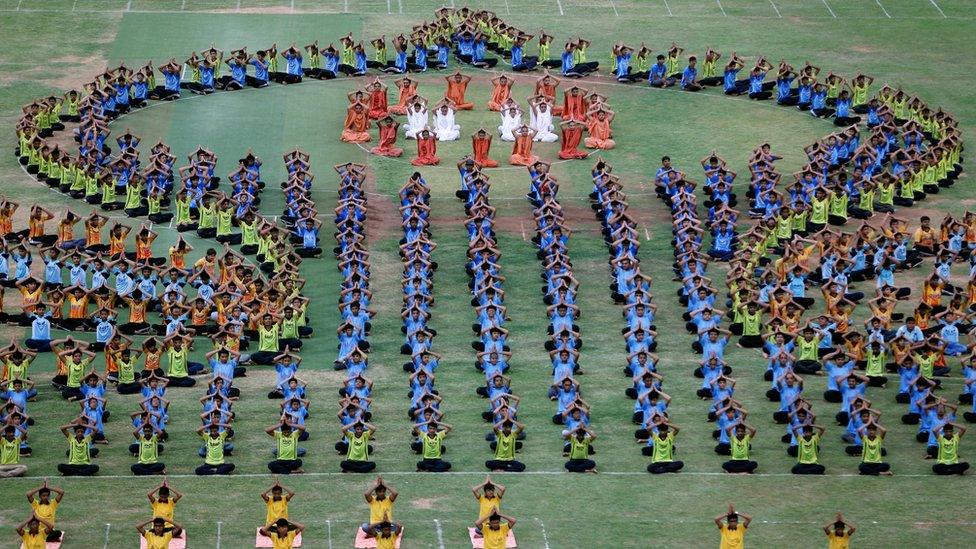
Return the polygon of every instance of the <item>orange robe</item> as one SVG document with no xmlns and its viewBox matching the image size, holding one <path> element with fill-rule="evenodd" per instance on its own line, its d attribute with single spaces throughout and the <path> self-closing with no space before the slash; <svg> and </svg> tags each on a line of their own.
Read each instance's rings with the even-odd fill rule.
<svg viewBox="0 0 976 549">
<path fill-rule="evenodd" d="M 539 160 L 537 156 L 532 155 L 532 149 L 533 143 L 531 134 L 517 134 L 514 146 L 513 151 L 510 157 L 510 164 L 515 165 L 530 166 Z"/>
<path fill-rule="evenodd" d="M 492 96 L 488 102 L 488 109 L 491 111 L 497 112 L 501 110 L 505 102 L 509 99 L 511 91 L 511 84 L 507 85 L 504 85 L 500 84 L 496 84 L 492 92 Z"/>
<path fill-rule="evenodd" d="M 476 136 L 472 136 L 472 141 L 474 161 L 482 167 L 489 168 L 498 167 L 498 162 L 489 157 L 490 140 L 487 136 L 484 138 L 480 138 Z"/>
<path fill-rule="evenodd" d="M 371 149 L 372 153 L 377 155 L 391 157 L 400 157 L 404 151 L 400 148 L 395 147 L 399 125 L 396 124 L 391 125 L 379 125 L 379 144 Z"/>
<path fill-rule="evenodd" d="M 368 132 L 370 123 L 367 111 L 365 110 L 357 112 L 352 104 L 347 110 L 347 115 L 344 124 L 344 129 L 341 135 L 341 140 L 345 142 L 354 143 L 360 143 L 369 142 L 371 138 Z"/>
<path fill-rule="evenodd" d="M 556 85 L 536 84 L 536 94 L 544 97 L 550 100 L 553 105 L 555 104 L 555 99 Z M 553 106 L 552 111 L 553 116 L 560 116 L 563 111 L 563 107 L 559 106 Z"/>
<path fill-rule="evenodd" d="M 390 114 L 403 115 L 407 115 L 407 106 L 412 99 L 416 96 L 417 84 L 413 83 L 400 88 L 398 101 L 396 105 L 391 106 L 387 109 Z"/>
<path fill-rule="evenodd" d="M 587 123 L 589 136 L 585 141 L 586 148 L 609 150 L 615 148 L 615 142 L 612 138 L 612 132 L 609 118 L 605 118 L 601 121 L 596 115 L 592 115 Z"/>
<path fill-rule="evenodd" d="M 436 155 L 436 138 L 432 133 L 426 137 L 422 137 L 418 136 L 417 141 L 417 157 L 411 160 L 411 164 L 415 166 L 437 165 L 441 161 Z"/>
<path fill-rule="evenodd" d="M 586 112 L 585 99 L 583 95 L 573 96 L 567 92 L 564 92 L 564 102 L 561 114 L 562 119 L 567 120 L 575 120 L 582 122 L 586 122 Z"/>
<path fill-rule="evenodd" d="M 385 117 L 388 113 L 388 102 L 385 88 L 381 88 L 370 92 L 369 105 L 369 118 L 373 120 L 377 120 Z"/>
<path fill-rule="evenodd" d="M 457 82 L 449 79 L 447 88 L 446 97 L 454 103 L 456 110 L 472 110 L 474 105 L 469 102 L 465 102 L 465 93 L 467 85 L 467 81 Z"/>
<path fill-rule="evenodd" d="M 561 127 L 561 149 L 557 156 L 562 159 L 582 159 L 587 157 L 589 153 L 577 149 L 582 140 L 583 130 L 583 126 L 576 126 L 574 127 Z"/>
</svg>

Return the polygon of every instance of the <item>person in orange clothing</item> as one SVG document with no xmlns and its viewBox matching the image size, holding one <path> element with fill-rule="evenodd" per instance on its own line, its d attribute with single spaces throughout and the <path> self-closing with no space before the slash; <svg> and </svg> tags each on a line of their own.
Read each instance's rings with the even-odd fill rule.
<svg viewBox="0 0 976 549">
<path fill-rule="evenodd" d="M 488 102 L 488 110 L 496 112 L 500 111 L 505 103 L 511 97 L 511 91 L 514 81 L 503 74 L 491 80 L 494 86 L 491 97 Z"/>
<path fill-rule="evenodd" d="M 577 150 L 583 138 L 583 132 L 586 126 L 580 122 L 573 120 L 566 120 L 560 123 L 561 133 L 561 142 L 562 146 L 558 156 L 562 159 L 585 159 L 589 154 L 585 151 Z"/>
<path fill-rule="evenodd" d="M 417 134 L 417 157 L 410 160 L 412 164 L 416 166 L 435 165 L 439 164 L 440 160 L 436 155 L 436 137 L 427 127 Z"/>
<path fill-rule="evenodd" d="M 489 153 L 492 139 L 492 135 L 482 127 L 472 135 L 472 144 L 474 161 L 483 168 L 493 168 L 498 166 L 498 162 L 489 157 Z"/>
<path fill-rule="evenodd" d="M 372 120 L 377 120 L 386 116 L 388 111 L 387 86 L 382 83 L 377 77 L 373 82 L 366 86 L 366 90 L 369 94 L 369 118 Z"/>
<path fill-rule="evenodd" d="M 389 157 L 400 157 L 404 150 L 395 146 L 399 124 L 392 116 L 388 115 L 378 121 L 377 124 L 379 131 L 379 144 L 371 149 L 372 154 Z"/>
<path fill-rule="evenodd" d="M 580 122 L 585 122 L 586 118 L 586 108 L 585 97 L 588 91 L 577 86 L 574 86 L 564 91 L 564 99 L 561 114 L 561 118 L 565 120 L 576 120 Z"/>
<path fill-rule="evenodd" d="M 357 102 L 350 105 L 347 110 L 347 115 L 344 124 L 344 128 L 341 137 L 341 141 L 352 143 L 360 143 L 369 142 L 371 138 L 368 132 L 370 124 L 369 118 L 366 106 L 362 102 Z"/>
<path fill-rule="evenodd" d="M 418 82 L 407 77 L 404 77 L 394 82 L 398 88 L 399 92 L 397 104 L 388 107 L 388 113 L 398 115 L 407 115 L 407 106 L 413 98 L 417 94 Z"/>
<path fill-rule="evenodd" d="M 544 76 L 538 79 L 535 88 L 535 93 L 537 96 L 541 96 L 549 100 L 551 104 L 555 105 L 555 93 L 560 81 L 560 80 L 554 77 L 546 69 Z M 562 107 L 560 106 L 553 106 L 553 116 L 560 116 L 562 113 Z"/>
<path fill-rule="evenodd" d="M 445 98 L 450 100 L 454 103 L 456 110 L 472 110 L 474 105 L 465 101 L 465 94 L 467 86 L 471 79 L 469 76 L 463 75 L 458 71 L 453 75 L 446 77 L 447 85 L 447 89 L 445 94 Z"/>
<path fill-rule="evenodd" d="M 515 136 L 515 144 L 510 159 L 510 164 L 515 165 L 530 166 L 536 162 L 538 158 L 532 154 L 533 138 L 536 132 L 527 125 L 523 124 L 513 132 Z"/>
<path fill-rule="evenodd" d="M 612 134 L 611 123 L 614 117 L 614 112 L 601 107 L 593 111 L 591 111 L 588 116 L 587 125 L 589 135 L 585 141 L 586 148 L 607 150 L 615 148 L 615 142 L 612 138 Z"/>
</svg>

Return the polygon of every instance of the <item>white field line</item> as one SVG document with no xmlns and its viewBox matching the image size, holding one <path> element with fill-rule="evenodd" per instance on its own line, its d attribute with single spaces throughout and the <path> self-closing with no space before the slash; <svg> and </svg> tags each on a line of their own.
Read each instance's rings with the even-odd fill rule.
<svg viewBox="0 0 976 549">
<path fill-rule="evenodd" d="M 837 17 L 835 12 L 833 11 L 831 7 L 827 2 L 827 0 L 822 0 L 822 1 L 824 5 L 827 9 L 832 17 L 835 18 Z"/>
<path fill-rule="evenodd" d="M 332 521 L 329 519 L 326 520 L 327 532 L 327 537 L 328 549 L 332 549 Z"/>
<path fill-rule="evenodd" d="M 222 522 L 218 521 L 216 523 L 217 528 L 216 535 L 216 549 L 220 549 L 221 545 L 221 530 Z"/>
<path fill-rule="evenodd" d="M 937 9 L 942 16 L 943 18 L 947 18 L 946 14 L 944 12 L 941 8 L 936 2 L 935 0 L 929 0 L 932 5 Z"/>
<path fill-rule="evenodd" d="M 663 0 L 665 6 L 668 11 L 668 15 L 671 17 L 675 16 L 674 15 L 667 0 Z"/>
<path fill-rule="evenodd" d="M 716 0 L 716 2 L 721 11 L 723 15 L 727 17 L 727 14 L 721 2 L 721 0 Z"/>
<path fill-rule="evenodd" d="M 610 5 L 616 17 L 619 17 L 619 13 L 618 13 L 617 9 L 613 0 L 609 0 Z"/>
<path fill-rule="evenodd" d="M 561 1 L 562 0 L 556 0 L 559 11 L 559 13 L 561 16 L 565 15 Z"/>
<path fill-rule="evenodd" d="M 540 519 L 536 519 L 536 520 L 540 527 L 542 532 L 544 544 L 544 549 L 550 549 L 548 537 L 543 521 Z"/>
<path fill-rule="evenodd" d="M 439 519 L 434 519 L 434 523 L 435 525 L 438 545 L 439 549 L 445 549 L 445 546 L 443 538 L 443 532 L 441 523 Z"/>
<path fill-rule="evenodd" d="M 109 545 L 109 534 L 111 527 L 111 523 L 106 523 L 105 525 L 104 536 L 104 540 L 103 549 L 107 549 Z"/>
<path fill-rule="evenodd" d="M 774 0 L 769 0 L 769 2 L 772 7 L 776 13 L 778 18 L 782 18 L 782 15 L 779 10 L 777 6 L 773 1 Z"/>
<path fill-rule="evenodd" d="M 891 19 L 892 17 L 890 14 L 883 5 L 880 0 L 875 0 L 878 6 L 883 12 L 886 17 L 886 18 Z"/>
</svg>

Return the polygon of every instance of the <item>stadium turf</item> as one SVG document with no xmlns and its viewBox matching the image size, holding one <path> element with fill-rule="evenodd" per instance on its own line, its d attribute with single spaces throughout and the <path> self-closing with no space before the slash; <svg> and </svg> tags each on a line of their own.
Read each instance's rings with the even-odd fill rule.
<svg viewBox="0 0 976 549">
<path fill-rule="evenodd" d="M 653 275 L 661 363 L 685 470 L 678 475 L 651 477 L 632 435 L 632 401 L 624 397 L 622 317 L 609 298 L 605 248 L 588 201 L 590 160 L 553 166 L 572 236 L 569 248 L 580 287 L 582 388 L 597 434 L 598 475 L 563 475 L 559 429 L 549 419 L 555 407 L 544 395 L 550 379 L 538 263 L 535 255 L 525 170 L 506 168 L 491 171 L 513 350 L 513 382 L 528 435 L 521 457 L 529 473 L 497 477 L 508 488 L 503 509 L 520 520 L 515 531 L 523 547 L 697 547 L 718 541 L 711 519 L 731 502 L 756 518 L 747 540 L 757 546 L 821 546 L 820 526 L 840 511 L 858 526 L 857 547 L 968 546 L 976 528 L 969 511 L 976 489 L 971 477 L 935 478 L 911 427 L 899 424 L 893 388 L 869 393 L 889 430 L 886 442 L 894 478 L 857 478 L 857 459 L 844 455 L 840 429 L 829 422 L 821 451 L 827 477 L 794 478 L 766 397 L 762 360 L 756 352 L 731 349 L 727 358 L 739 382 L 736 393 L 759 431 L 753 451 L 760 475 L 724 476 L 691 370 L 699 358 L 690 352 L 671 278 L 668 214 L 648 187 L 661 155 L 671 154 L 676 166 L 700 181 L 699 159 L 715 149 L 742 175 L 750 149 L 767 140 L 784 159 L 779 169 L 788 174 L 803 164 L 802 147 L 834 127 L 789 109 L 719 96 L 714 90 L 697 95 L 612 84 L 602 77 L 580 84 L 610 97 L 618 148 L 604 155 L 620 176 L 645 237 L 640 253 L 643 269 Z M 347 95 L 361 81 L 342 79 L 182 100 L 133 113 L 112 124 L 117 134 L 129 128 L 146 143 L 164 140 L 180 158 L 200 144 L 218 152 L 223 176 L 248 147 L 264 159 L 264 212 L 279 213 L 283 199 L 273 184 L 285 176 L 280 154 L 297 146 L 311 153 L 315 200 L 327 225 L 335 201 L 333 164 L 351 161 L 369 164 L 375 176 L 368 215 L 375 310 L 369 376 L 375 381 L 376 469 L 402 493 L 394 517 L 405 524 L 404 547 L 463 547 L 477 508 L 468 488 L 483 480 L 487 427 L 479 417 L 486 403 L 473 393 L 482 378 L 472 367 L 470 308 L 462 264 L 467 242 L 453 164 L 471 148 L 467 139 L 437 147 L 443 166 L 421 170 L 432 188 L 434 258 L 441 266 L 435 277 L 434 350 L 444 355 L 436 381 L 454 431 L 446 442 L 455 475 L 414 475 L 415 456 L 410 450 L 406 375 L 401 371 L 399 227 L 394 193 L 414 169 L 403 159 L 376 158 L 338 140 Z M 545 0 L 473 2 L 471 6 L 492 9 L 529 33 L 543 27 L 559 41 L 579 34 L 591 40 L 590 58 L 608 64 L 611 42 L 645 43 L 659 52 L 675 41 L 692 54 L 709 47 L 745 56 L 813 63 L 846 76 L 862 71 L 906 90 L 957 115 L 965 137 L 976 131 L 976 103 L 971 102 L 975 22 L 966 0 L 721 0 Z M 103 67 L 183 58 L 214 43 L 223 49 L 333 41 L 348 32 L 367 38 L 406 32 L 442 3 L 430 1 L 243 1 L 237 14 L 238 2 L 0 0 L 0 126 L 6 129 L 0 144 L 0 192 L 24 205 L 36 202 L 86 213 L 87 208 L 30 180 L 13 158 L 13 124 L 23 103 L 79 85 Z M 194 435 L 202 388 L 169 390 L 172 438 L 163 455 L 175 487 L 186 494 L 175 517 L 189 529 L 190 547 L 248 547 L 265 513 L 259 495 L 269 484 L 270 440 L 262 430 L 275 421 L 278 403 L 265 397 L 273 375 L 254 367 L 239 385 L 233 478 L 186 478 L 199 463 Z M 355 527 L 368 517 L 361 493 L 372 477 L 338 474 L 335 408 L 342 376 L 333 372 L 338 276 L 334 259 L 327 256 L 302 265 L 315 337 L 306 343 L 302 370 L 312 402 L 306 475 L 283 479 L 297 494 L 290 517 L 307 525 L 304 547 L 350 547 Z M 67 490 L 57 521 L 68 534 L 65 547 L 122 547 L 136 543 L 134 525 L 150 515 L 144 493 L 159 479 L 130 477 L 126 415 L 137 408 L 136 397 L 109 395 L 108 447 L 102 447 L 100 478 L 51 480 Z M 66 445 L 56 429 L 77 413 L 45 383 L 54 367 L 49 356 L 31 366 L 42 396 L 29 407 L 38 424 L 30 430 L 34 456 L 26 460 L 31 478 L 0 481 L 0 547 L 13 546 L 13 526 L 29 514 L 23 493 L 55 473 Z M 924 210 L 936 219 L 972 208 L 972 179 L 964 174 L 953 188 L 900 215 L 913 220 Z M 486 111 L 490 74 L 471 72 L 475 111 L 457 115 L 465 137 L 482 125 L 493 131 L 499 117 Z M 837 407 L 821 400 L 824 378 L 811 378 L 806 391 L 825 422 Z M 436 102 L 444 91 L 441 73 L 422 75 L 419 93 Z M 531 94 L 532 77 L 519 77 L 513 93 L 520 100 Z M 160 228 L 157 256 L 175 239 L 176 232 Z M 944 394 L 953 398 L 963 384 L 958 376 L 947 379 Z M 976 438 L 966 437 L 962 457 L 976 459 Z M 511 145 L 494 140 L 492 157 L 505 159 Z M 556 146 L 536 146 L 543 159 L 555 159 Z M 25 336 L 19 328 L 3 327 L 0 339 Z M 709 274 L 718 282 L 724 273 L 714 265 Z M 198 255 L 210 244 L 193 239 Z M 400 143 L 411 156 L 415 143 Z M 929 262 L 913 274 L 928 274 Z"/>
</svg>

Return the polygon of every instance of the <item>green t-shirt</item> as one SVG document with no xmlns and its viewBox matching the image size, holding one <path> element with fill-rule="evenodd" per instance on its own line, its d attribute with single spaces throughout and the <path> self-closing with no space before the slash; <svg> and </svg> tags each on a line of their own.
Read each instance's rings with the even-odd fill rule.
<svg viewBox="0 0 976 549">
<path fill-rule="evenodd" d="M 730 444 L 731 460 L 749 460 L 751 436 L 749 434 L 745 434 L 741 441 L 736 435 L 729 438 Z"/>
<path fill-rule="evenodd" d="M 167 377 L 175 377 L 182 378 L 188 376 L 187 353 L 186 347 L 178 351 L 174 348 L 168 349 L 168 366 Z"/>
<path fill-rule="evenodd" d="M 865 375 L 872 377 L 878 377 L 883 376 L 885 371 L 884 367 L 886 360 L 886 353 L 883 351 L 876 353 L 870 350 L 865 353 L 866 363 Z"/>
<path fill-rule="evenodd" d="M 506 435 L 501 431 L 496 431 L 496 440 L 495 459 L 501 461 L 513 461 L 515 457 L 517 434 L 513 431 Z"/>
<path fill-rule="evenodd" d="M 229 208 L 217 211 L 217 224 L 216 233 L 221 236 L 230 235 L 233 227 L 232 223 L 234 211 Z"/>
<path fill-rule="evenodd" d="M 958 463 L 958 447 L 960 436 L 958 433 L 954 433 L 950 438 L 942 435 L 938 436 L 938 451 L 937 462 L 940 464 L 954 464 Z"/>
<path fill-rule="evenodd" d="M 21 437 L 15 436 L 10 442 L 4 437 L 0 437 L 0 465 L 14 465 L 20 463 L 20 451 Z"/>
<path fill-rule="evenodd" d="M 65 360 L 68 370 L 67 375 L 66 386 L 72 388 L 80 388 L 82 379 L 85 371 L 91 359 L 83 359 L 80 363 L 75 363 L 73 359 L 69 358 Z"/>
<path fill-rule="evenodd" d="M 216 438 L 212 436 L 207 432 L 202 433 L 202 437 L 205 443 L 205 464 L 210 465 L 222 465 L 224 462 L 224 443 L 227 436 L 226 431 L 218 434 Z"/>
<path fill-rule="evenodd" d="M 258 326 L 259 338 L 259 351 L 268 352 L 276 352 L 279 350 L 278 337 L 279 337 L 278 326 L 274 325 L 270 328 L 266 328 L 263 326 Z"/>
<path fill-rule="evenodd" d="M 818 453 L 819 435 L 815 433 L 808 440 L 801 436 L 797 439 L 798 445 L 798 462 L 801 464 L 816 464 L 818 461 Z"/>
<path fill-rule="evenodd" d="M 201 205 L 198 209 L 199 221 L 199 228 L 203 229 L 206 228 L 216 228 L 216 206 L 212 205 L 208 207 Z"/>
<path fill-rule="evenodd" d="M 350 431 L 347 436 L 349 441 L 347 455 L 347 460 L 352 461 L 359 461 L 363 462 L 368 461 L 368 444 L 370 436 L 369 431 L 365 431 L 358 437 Z"/>
<path fill-rule="evenodd" d="M 119 383 L 135 383 L 134 370 L 134 360 L 124 361 L 121 359 L 116 359 L 116 363 L 118 368 L 118 379 Z"/>
<path fill-rule="evenodd" d="M 437 433 L 432 437 L 429 432 L 422 437 L 423 453 L 422 455 L 423 459 L 440 459 L 442 454 L 441 449 L 441 443 L 447 434 L 443 430 Z"/>
<path fill-rule="evenodd" d="M 755 336 L 760 334 L 762 319 L 762 313 L 758 310 L 751 314 L 746 311 L 742 314 L 743 329 L 742 331 L 743 335 Z"/>
<path fill-rule="evenodd" d="M 295 429 L 287 436 L 279 431 L 274 432 L 274 437 L 277 444 L 277 458 L 280 460 L 294 460 L 298 459 L 298 445 L 300 433 Z"/>
<path fill-rule="evenodd" d="M 158 462 L 158 438 L 155 434 L 150 437 L 140 436 L 139 441 L 138 464 L 153 464 Z"/>
<path fill-rule="evenodd" d="M 68 438 L 69 446 L 69 455 L 68 464 L 73 465 L 86 465 L 90 464 L 90 455 L 89 446 L 91 442 L 91 436 L 85 436 L 79 442 L 72 433 Z"/>
<path fill-rule="evenodd" d="M 579 440 L 577 436 L 570 437 L 570 459 L 577 460 L 589 459 L 589 450 L 591 442 L 591 437 L 588 435 L 584 435 L 583 439 Z"/>
<path fill-rule="evenodd" d="M 658 436 L 654 436 L 652 439 L 654 443 L 652 458 L 652 463 L 665 462 L 669 462 L 673 461 L 674 434 L 670 432 L 663 439 Z"/>
<path fill-rule="evenodd" d="M 882 459 L 882 446 L 883 438 L 876 436 L 873 440 L 866 436 L 862 437 L 862 461 L 866 463 L 881 463 Z"/>
</svg>

